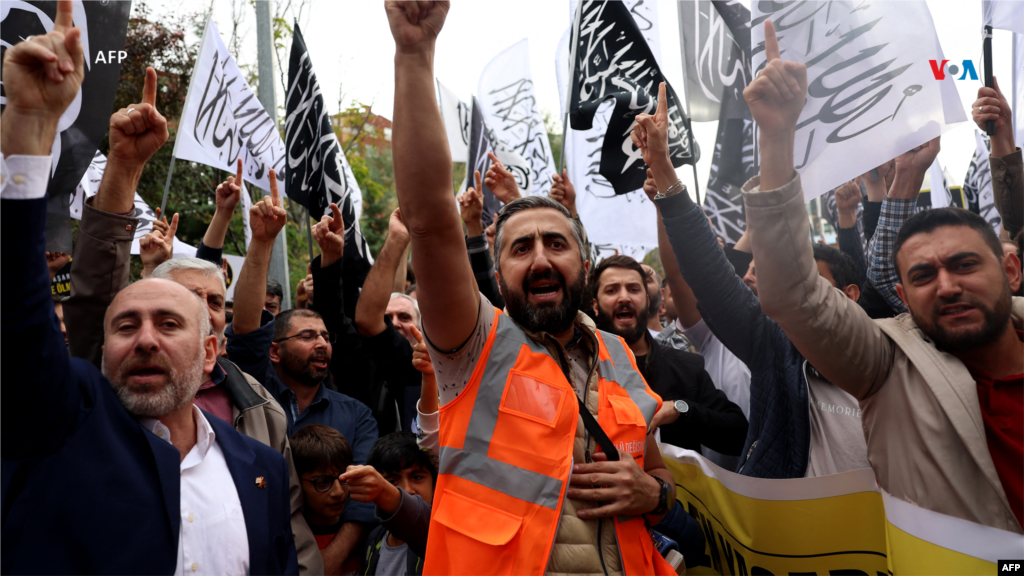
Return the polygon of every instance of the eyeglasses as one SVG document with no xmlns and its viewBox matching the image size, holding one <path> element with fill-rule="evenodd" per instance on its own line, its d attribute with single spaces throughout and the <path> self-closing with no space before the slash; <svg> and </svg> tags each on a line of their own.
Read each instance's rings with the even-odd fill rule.
<svg viewBox="0 0 1024 576">
<path fill-rule="evenodd" d="M 336 334 L 327 331 L 319 332 L 311 329 L 309 330 L 304 330 L 295 335 L 272 341 L 277 343 L 294 338 L 299 338 L 303 343 L 309 343 L 314 341 L 319 337 L 323 337 L 326 342 L 332 343 L 336 343 Z"/>
<path fill-rule="evenodd" d="M 318 492 L 327 492 L 332 488 L 335 481 L 339 481 L 339 477 L 335 476 L 323 475 L 325 476 L 319 476 L 309 479 L 302 478 L 303 481 L 310 482 L 314 485 L 314 489 Z M 347 486 L 348 482 L 341 482 L 341 486 Z"/>
</svg>

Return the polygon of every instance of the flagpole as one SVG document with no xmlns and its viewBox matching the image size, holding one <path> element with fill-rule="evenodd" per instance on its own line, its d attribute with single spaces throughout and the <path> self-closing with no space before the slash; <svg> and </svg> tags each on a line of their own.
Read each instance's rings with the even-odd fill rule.
<svg viewBox="0 0 1024 576">
<path fill-rule="evenodd" d="M 990 88 L 994 87 L 992 68 L 992 26 L 985 25 L 983 35 L 983 55 L 985 86 Z M 989 119 L 986 123 L 986 133 L 990 136 L 995 135 L 995 122 Z"/>
<path fill-rule="evenodd" d="M 313 241 L 311 233 L 311 218 L 308 207 L 306 210 L 306 222 L 307 234 L 309 253 L 309 260 L 311 264 L 314 260 L 313 247 Z"/>
<path fill-rule="evenodd" d="M 572 101 L 572 95 L 575 82 L 576 48 L 579 42 L 579 27 L 583 3 L 584 0 L 580 0 L 577 5 L 573 20 L 573 25 L 570 31 L 570 58 L 568 80 L 569 84 L 566 91 L 565 110 L 563 117 L 563 129 L 558 172 L 560 177 L 564 169 L 567 143 L 567 134 L 569 127 L 569 107 Z"/>
<path fill-rule="evenodd" d="M 175 158 L 172 152 L 172 156 L 166 180 L 161 203 L 160 212 L 161 216 L 166 214 L 166 207 L 169 188 L 174 170 Z"/>
</svg>

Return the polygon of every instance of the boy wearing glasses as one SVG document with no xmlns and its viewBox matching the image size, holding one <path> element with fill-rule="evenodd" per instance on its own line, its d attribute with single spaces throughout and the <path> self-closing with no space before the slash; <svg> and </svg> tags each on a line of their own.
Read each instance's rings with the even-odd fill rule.
<svg viewBox="0 0 1024 576">
<path fill-rule="evenodd" d="M 290 438 L 291 447 L 297 473 L 300 477 L 304 500 L 303 515 L 315 537 L 318 546 L 321 551 L 328 547 L 343 525 L 342 516 L 349 498 L 349 487 L 337 478 L 354 462 L 350 444 L 342 434 L 327 426 L 312 424 L 301 429 Z M 353 568 L 358 568 L 358 558 L 352 554 Z M 328 559 L 324 557 L 325 565 Z"/>
</svg>

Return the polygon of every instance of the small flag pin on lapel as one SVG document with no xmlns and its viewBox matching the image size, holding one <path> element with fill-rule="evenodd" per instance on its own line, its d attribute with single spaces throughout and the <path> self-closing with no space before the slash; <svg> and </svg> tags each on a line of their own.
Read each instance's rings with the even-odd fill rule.
<svg viewBox="0 0 1024 576">
<path fill-rule="evenodd" d="M 260 476 L 255 479 L 255 483 L 257 487 L 262 489 L 266 487 L 266 482 L 264 476 Z"/>
</svg>

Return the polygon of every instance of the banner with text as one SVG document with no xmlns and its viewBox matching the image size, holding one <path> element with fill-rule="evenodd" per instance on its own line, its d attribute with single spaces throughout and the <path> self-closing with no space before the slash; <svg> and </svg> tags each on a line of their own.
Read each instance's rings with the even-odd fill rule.
<svg viewBox="0 0 1024 576">
<path fill-rule="evenodd" d="M 460 99 L 447 87 L 437 80 L 437 84 L 439 105 L 448 138 L 450 151 L 453 162 L 466 162 L 467 158 L 470 135 L 470 121 L 471 109 L 470 105 Z"/>
<path fill-rule="evenodd" d="M 805 199 L 811 200 L 878 165 L 932 139 L 967 119 L 952 76 L 937 81 L 928 60 L 944 58 L 928 7 L 923 0 L 901 2 L 754 2 L 752 8 L 751 41 L 755 76 L 766 64 L 763 21 L 771 18 L 776 26 L 782 59 L 803 62 L 807 67 L 808 92 L 796 129 L 794 163 L 801 176 Z M 914 34 L 907 34 L 908 23 L 913 23 Z"/>
<path fill-rule="evenodd" d="M 664 444 L 659 444 L 667 466 L 676 479 L 676 498 L 702 526 L 706 541 L 706 564 L 687 567 L 687 574 L 864 574 L 996 574 L 996 560 L 1024 558 L 1024 536 L 933 512 L 896 499 L 880 490 L 870 468 L 825 477 L 773 480 L 746 477 L 721 469 L 695 452 Z"/>
</svg>

